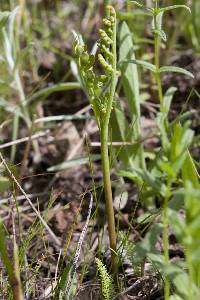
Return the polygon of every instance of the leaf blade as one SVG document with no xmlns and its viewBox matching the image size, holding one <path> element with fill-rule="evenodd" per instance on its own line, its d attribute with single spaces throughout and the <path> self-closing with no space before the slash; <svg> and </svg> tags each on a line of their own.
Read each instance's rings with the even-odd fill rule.
<svg viewBox="0 0 200 300">
<path fill-rule="evenodd" d="M 166 72 L 180 73 L 180 74 L 188 76 L 194 79 L 194 75 L 190 72 L 182 68 L 174 66 L 164 66 L 159 69 L 159 73 L 168 73 Z"/>
</svg>

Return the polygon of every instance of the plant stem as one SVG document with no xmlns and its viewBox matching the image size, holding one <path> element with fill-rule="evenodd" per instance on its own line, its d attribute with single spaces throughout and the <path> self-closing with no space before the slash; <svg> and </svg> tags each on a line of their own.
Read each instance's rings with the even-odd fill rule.
<svg viewBox="0 0 200 300">
<path fill-rule="evenodd" d="M 110 0 L 104 0 L 104 8 L 106 8 L 106 6 L 110 4 Z"/>
<path fill-rule="evenodd" d="M 155 60 L 155 64 L 156 68 L 155 77 L 158 90 L 158 94 L 160 103 L 160 111 L 163 112 L 163 94 L 161 81 L 159 69 L 160 67 L 160 63 L 159 59 L 160 53 L 160 39 L 159 35 L 155 32 L 154 33 L 154 44 Z M 157 24 L 156 20 L 157 16 L 157 12 L 158 8 L 157 1 L 155 1 L 154 4 L 154 10 L 155 8 L 153 20 L 154 22 L 154 27 L 156 31 L 157 29 Z"/>
<path fill-rule="evenodd" d="M 163 214 L 162 218 L 163 220 L 163 233 L 164 251 L 165 265 L 168 266 L 169 264 L 169 248 L 168 231 L 169 222 L 168 215 L 168 197 L 166 196 L 164 200 Z M 169 300 L 170 292 L 170 283 L 168 275 L 166 275 L 165 278 L 165 289 L 164 287 L 165 300 Z"/>
<path fill-rule="evenodd" d="M 160 68 L 160 38 L 157 32 L 155 31 L 158 29 L 157 26 L 158 3 L 158 2 L 159 1 L 155 0 L 154 1 L 154 12 L 153 19 L 155 32 L 154 33 L 154 41 L 155 63 L 156 68 L 155 77 L 158 91 L 158 95 L 160 103 L 160 110 L 162 114 L 164 111 L 163 95 L 161 79 L 159 70 Z M 168 207 L 169 193 L 171 184 L 172 183 L 168 182 L 168 191 L 166 195 L 165 196 L 162 215 L 163 227 L 163 234 L 164 252 L 165 266 L 169 266 L 169 242 L 168 238 L 169 234 L 169 226 L 168 211 Z M 164 294 L 165 300 L 169 300 L 170 296 L 170 283 L 169 276 L 165 274 L 165 281 Z"/>
<path fill-rule="evenodd" d="M 117 250 L 116 246 L 117 242 L 115 222 L 112 194 L 110 175 L 110 163 L 108 151 L 108 132 L 110 116 L 112 110 L 112 106 L 114 101 L 116 85 L 117 78 L 116 75 L 116 65 L 117 61 L 116 46 L 116 22 L 113 31 L 113 40 L 112 51 L 113 55 L 112 62 L 112 66 L 113 72 L 112 70 L 110 89 L 109 93 L 109 97 L 106 114 L 105 113 L 105 118 L 102 118 L 101 123 L 100 129 L 101 141 L 101 150 L 102 164 L 103 174 L 104 188 L 106 204 L 106 211 L 108 223 L 108 228 L 110 244 L 111 252 L 111 259 L 112 271 L 117 283 L 118 283 L 118 278 L 117 274 L 118 270 L 118 259 L 116 251 Z"/>
<path fill-rule="evenodd" d="M 158 94 L 160 103 L 160 110 L 163 111 L 163 94 L 161 80 L 159 70 L 160 67 L 159 62 L 159 54 L 160 50 L 159 41 L 160 39 L 156 33 L 155 35 L 155 62 L 156 70 L 155 77 L 157 85 L 158 90 Z"/>
<path fill-rule="evenodd" d="M 4 266 L 7 272 L 8 276 L 8 277 L 12 291 L 14 300 L 23 300 L 24 298 L 22 293 L 21 286 L 20 277 L 16 275 L 16 268 L 15 270 L 16 264 L 14 268 L 13 265 L 13 263 L 8 254 L 8 251 L 6 247 L 6 236 L 5 236 L 3 223 L 2 223 L 0 219 L 0 255 Z M 16 255 L 16 246 L 14 250 L 14 251 Z"/>
<path fill-rule="evenodd" d="M 186 251 L 186 259 L 188 268 L 188 272 L 189 278 L 188 283 L 189 299 L 192 299 L 192 287 L 194 280 L 193 281 L 194 275 L 194 270 L 191 257 L 192 257 L 192 255 L 191 251 L 189 247 L 190 247 L 189 245 L 185 245 Z"/>
<path fill-rule="evenodd" d="M 106 211 L 108 223 L 108 228 L 110 244 L 111 252 L 111 261 L 113 274 L 115 275 L 117 274 L 118 266 L 118 259 L 116 253 L 116 232 L 114 214 L 114 210 L 112 198 L 112 193 L 110 175 L 110 166 L 108 150 L 107 141 L 108 143 L 108 127 L 104 125 L 101 131 L 101 152 L 102 162 L 103 176 L 104 188 L 106 204 Z"/>
</svg>

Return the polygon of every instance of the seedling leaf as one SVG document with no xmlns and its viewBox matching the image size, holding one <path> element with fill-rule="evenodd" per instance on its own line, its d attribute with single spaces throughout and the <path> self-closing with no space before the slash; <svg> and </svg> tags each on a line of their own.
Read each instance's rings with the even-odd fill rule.
<svg viewBox="0 0 200 300">
<path fill-rule="evenodd" d="M 168 114 L 170 109 L 171 103 L 174 95 L 177 90 L 178 89 L 174 87 L 170 87 L 166 92 L 164 96 L 163 101 L 166 115 L 167 114 Z"/>
<path fill-rule="evenodd" d="M 74 167 L 89 163 L 90 158 L 93 161 L 98 160 L 102 157 L 101 156 L 97 154 L 98 155 L 91 155 L 89 159 L 89 157 L 84 157 L 76 159 L 69 160 L 62 163 L 58 165 L 53 166 L 47 169 L 48 172 L 60 171 L 65 169 Z"/>
<path fill-rule="evenodd" d="M 178 73 L 188 76 L 192 78 L 194 78 L 194 75 L 190 72 L 182 68 L 174 66 L 164 66 L 160 68 L 159 71 L 161 73 L 171 72 Z"/>
<path fill-rule="evenodd" d="M 122 61 L 121 64 L 127 64 L 132 63 L 143 67 L 153 72 L 156 72 L 156 66 L 148 62 L 141 60 L 128 60 L 126 61 Z"/>
<path fill-rule="evenodd" d="M 161 11 L 159 12 L 164 12 L 176 9 L 183 8 L 190 12 L 191 14 L 191 10 L 188 6 L 184 5 L 174 5 L 170 6 L 158 9 Z"/>
<path fill-rule="evenodd" d="M 188 181 L 192 182 L 193 186 L 198 189 L 200 185 L 199 182 L 199 175 L 192 158 L 188 150 L 187 155 L 185 161 L 182 168 L 182 175 L 184 183 L 186 183 Z"/>
<path fill-rule="evenodd" d="M 140 101 L 139 82 L 137 66 L 134 64 L 125 64 L 121 66 L 121 70 L 123 74 L 122 81 L 124 92 L 127 98 L 130 112 L 133 119 L 134 126 L 131 129 L 126 126 L 126 130 L 124 133 L 124 141 L 128 136 L 130 139 L 139 140 L 140 138 L 140 121 L 141 117 L 140 110 Z M 128 59 L 135 60 L 134 45 L 134 41 L 132 35 L 128 26 L 124 21 L 120 31 L 120 61 L 124 61 Z M 134 157 L 134 163 L 136 167 L 140 167 L 140 163 L 143 164 L 143 157 L 142 159 L 143 153 L 142 146 L 139 144 L 131 148 L 129 154 L 132 150 L 132 155 L 129 155 L 128 160 L 130 160 L 131 156 Z M 125 126 L 123 123 L 122 117 L 126 122 L 126 120 L 121 113 L 121 118 L 122 122 L 119 122 L 119 111 L 117 116 L 116 114 L 116 118 L 118 122 L 118 126 L 124 128 Z"/>
</svg>

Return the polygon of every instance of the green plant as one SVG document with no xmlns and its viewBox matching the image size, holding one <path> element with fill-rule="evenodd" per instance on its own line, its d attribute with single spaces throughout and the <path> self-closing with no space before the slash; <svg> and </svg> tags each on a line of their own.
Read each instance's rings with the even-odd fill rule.
<svg viewBox="0 0 200 300">
<path fill-rule="evenodd" d="M 113 281 L 111 277 L 108 273 L 106 268 L 102 262 L 97 258 L 95 258 L 96 266 L 97 264 L 97 269 L 99 273 L 101 282 L 102 293 L 105 300 L 112 300 L 113 298 L 114 292 L 114 288 Z"/>
<path fill-rule="evenodd" d="M 100 38 L 98 44 L 100 51 L 98 55 L 98 60 L 104 71 L 104 75 L 95 75 L 94 68 L 95 59 L 94 55 L 88 54 L 87 48 L 81 41 L 80 37 L 76 36 L 75 53 L 81 81 L 84 89 L 90 100 L 97 122 L 100 131 L 101 143 L 101 152 L 103 173 L 104 187 L 106 202 L 106 211 L 108 222 L 108 227 L 111 252 L 111 260 L 113 273 L 117 275 L 118 261 L 116 251 L 116 234 L 113 204 L 110 175 L 110 166 L 108 150 L 108 146 L 109 124 L 111 112 L 114 104 L 115 92 L 117 77 L 116 62 L 117 58 L 116 49 L 116 16 L 114 8 L 111 6 L 106 6 L 106 16 L 103 20 L 104 28 L 99 30 Z"/>
<path fill-rule="evenodd" d="M 160 111 L 157 116 L 157 122 L 161 134 L 162 148 L 156 160 L 156 164 L 160 170 L 158 171 L 155 166 L 150 174 L 147 170 L 135 170 L 135 175 L 131 174 L 130 177 L 140 183 L 144 182 L 153 188 L 154 192 L 158 193 L 163 199 L 162 221 L 163 223 L 163 236 L 165 265 L 169 267 L 169 252 L 168 229 L 169 224 L 168 209 L 169 202 L 172 195 L 172 186 L 174 182 L 176 182 L 178 174 L 180 171 L 187 153 L 187 147 L 189 147 L 192 141 L 193 134 L 186 123 L 182 128 L 178 123 L 171 127 L 168 122 L 168 116 L 170 105 L 172 98 L 169 98 L 170 90 L 163 96 L 163 93 L 161 79 L 161 73 L 166 72 L 175 72 L 194 77 L 191 73 L 184 69 L 172 66 L 168 66 L 160 67 L 160 51 L 161 41 L 166 42 L 167 38 L 162 26 L 163 14 L 168 11 L 175 9 L 183 8 L 190 10 L 186 5 L 176 5 L 160 8 L 158 6 L 158 0 L 153 0 L 154 5 L 153 8 L 146 8 L 152 16 L 152 30 L 154 34 L 154 64 L 144 61 L 132 59 L 120 62 L 123 64 L 131 62 L 140 65 L 154 73 L 155 79 L 157 85 L 159 104 L 160 102 Z M 165 300 L 168 300 L 170 296 L 170 281 L 167 273 L 166 272 L 165 285 Z M 160 174 L 157 178 L 158 172 L 161 171 L 166 173 L 164 177 Z M 172 96 L 175 90 L 171 88 Z M 126 173 L 122 172 L 121 175 L 129 175 Z"/>
<path fill-rule="evenodd" d="M 3 64 L 2 68 L 6 67 L 8 76 L 7 81 L 4 81 L 5 85 L 9 83 L 10 87 L 14 90 L 15 90 L 17 95 L 19 99 L 19 104 L 18 108 L 21 112 L 28 127 L 32 126 L 31 125 L 30 117 L 26 106 L 25 105 L 25 101 L 26 101 L 20 77 L 19 70 L 17 63 L 17 55 L 16 50 L 17 52 L 16 42 L 14 34 L 14 22 L 16 18 L 18 11 L 18 7 L 11 13 L 9 13 L 7 23 L 7 27 L 4 25 L 1 29 L 1 39 L 3 46 L 3 60 L 0 62 Z M 14 116 L 13 127 L 13 140 L 17 139 L 18 134 L 19 122 L 19 114 L 15 112 Z M 15 157 L 16 147 L 15 144 L 12 148 L 11 157 L 12 162 Z M 3 15 L 6 13 L 0 13 Z M 1 78 L 3 84 L 3 78 L 2 79 Z M 14 82 L 13 84 L 12 79 Z M 14 89 L 13 88 L 14 85 Z"/>
<path fill-rule="evenodd" d="M 194 300 L 199 299 L 200 293 L 200 266 L 199 253 L 200 249 L 199 232 L 199 228 L 200 224 L 199 219 L 199 198 L 200 190 L 199 175 L 196 169 L 192 158 L 188 152 L 182 167 L 183 190 L 181 188 L 178 192 L 184 200 L 185 215 L 185 219 L 181 218 L 174 210 L 170 210 L 170 218 L 172 222 L 177 237 L 184 247 L 186 256 L 186 266 L 188 270 L 188 274 L 185 276 L 184 283 L 187 288 L 183 291 L 179 290 L 179 293 L 183 292 L 183 299 L 190 299 Z"/>
<path fill-rule="evenodd" d="M 113 141 L 115 137 L 119 141 L 125 142 L 126 141 L 130 141 L 131 145 L 128 147 L 122 147 L 117 152 L 117 156 L 123 163 L 124 167 L 132 168 L 133 167 L 138 167 L 145 168 L 145 164 L 143 146 L 141 140 L 141 116 L 140 107 L 141 103 L 139 85 L 139 76 L 137 66 L 132 64 L 125 65 L 121 65 L 121 77 L 122 89 L 126 97 L 131 119 L 132 124 L 130 126 L 124 112 L 122 109 L 122 105 L 119 103 L 115 106 L 113 115 L 111 123 L 113 130 Z M 126 22 L 123 22 L 120 29 L 119 34 L 119 62 L 129 59 L 135 59 L 134 42 L 135 42 L 131 35 L 131 32 Z M 116 126 L 113 120 L 115 116 L 116 122 Z"/>
<path fill-rule="evenodd" d="M 13 175 L 14 166 L 8 164 L 8 169 L 1 153 L 0 156 L 3 163 L 0 169 L 0 193 L 11 192 L 15 201 L 19 225 L 17 232 L 19 251 L 13 234 L 14 254 L 10 255 L 4 226 L 0 221 L 0 255 L 4 269 L 0 273 L 0 296 L 9 300 L 23 298 L 39 298 L 35 286 L 41 278 L 45 267 L 49 278 L 44 293 L 53 299 L 70 299 L 75 296 L 78 287 L 82 290 L 89 266 L 88 260 L 93 262 L 93 245 L 86 240 L 82 248 L 83 236 L 89 221 L 89 214 L 76 249 L 72 249 L 73 254 L 69 256 L 71 242 L 80 214 L 79 208 L 67 237 L 63 252 L 52 252 L 50 237 L 61 247 L 60 240 L 46 224 L 50 215 L 67 208 L 60 203 L 53 207 L 53 202 L 47 203 L 32 202 L 21 187 L 24 179 L 32 183 L 31 175 L 36 181 L 35 167 L 24 170 L 27 161 L 32 164 L 28 157 L 32 137 L 32 130 L 54 128 L 55 122 L 75 120 L 85 120 L 89 123 L 93 116 L 73 114 L 57 115 L 57 111 L 52 111 L 50 116 L 43 102 L 47 97 L 50 104 L 56 94 L 68 96 L 68 91 L 83 89 L 91 102 L 99 128 L 101 140 L 105 195 L 106 199 L 113 273 L 111 278 L 110 271 L 98 258 L 96 262 L 104 299 L 108 300 L 114 297 L 114 282 L 117 272 L 118 257 L 127 258 L 132 265 L 135 277 L 143 277 L 146 273 L 146 262 L 153 277 L 157 277 L 159 290 L 165 284 L 165 300 L 196 300 L 200 298 L 199 221 L 199 175 L 195 167 L 200 165 L 194 161 L 188 149 L 199 144 L 199 136 L 195 137 L 188 120 L 196 112 L 196 108 L 186 113 L 182 112 L 172 121 L 171 103 L 177 89 L 172 86 L 165 92 L 162 83 L 162 74 L 166 72 L 176 72 L 193 77 L 187 70 L 165 64 L 174 52 L 174 48 L 183 49 L 182 39 L 177 39 L 181 35 L 186 43 L 191 37 L 193 46 L 199 51 L 199 21 L 198 17 L 199 1 L 193 0 L 191 7 L 191 19 L 186 17 L 187 8 L 184 0 L 146 1 L 125 0 L 124 11 L 116 12 L 119 21 L 117 45 L 119 52 L 117 65 L 116 44 L 116 17 L 113 8 L 106 6 L 114 1 L 103 0 L 106 15 L 98 44 L 93 46 L 91 53 L 84 44 L 80 35 L 76 35 L 74 60 L 68 48 L 70 34 L 64 25 L 77 26 L 73 21 L 73 12 L 79 10 L 80 4 L 84 6 L 84 14 L 80 21 L 86 36 L 92 43 L 96 18 L 92 20 L 96 6 L 92 1 L 70 1 L 56 0 L 50 8 L 49 1 L 33 1 L 27 5 L 25 0 L 4 0 L 0 9 L 13 9 L 19 2 L 24 15 L 17 15 L 17 11 L 0 13 L 1 49 L 0 62 L 1 74 L 0 85 L 1 129 L 4 142 L 12 134 L 13 140 L 0 146 L 5 151 L 12 145 L 11 158 L 15 158 L 16 144 L 21 141 L 28 141 L 19 177 Z M 136 183 L 139 189 L 134 189 L 134 205 L 127 221 L 129 228 L 119 236 L 119 247 L 116 247 L 116 231 L 120 230 L 121 221 L 120 217 L 116 229 L 112 202 L 117 206 L 115 201 L 122 186 L 125 191 L 128 185 L 123 178 L 112 183 L 115 197 L 113 202 L 111 190 L 110 170 L 112 166 L 115 173 L 122 168 L 126 170 L 118 172 L 124 177 L 128 177 Z M 59 162 L 47 167 L 47 172 L 56 172 L 98 160 L 101 156 L 96 154 Z M 140 124 L 146 121 L 146 112 L 158 122 L 155 134 L 160 143 L 148 148 Z M 182 248 L 186 259 L 173 263 L 169 258 L 169 222 Z M 94 179 L 92 179 L 97 209 L 93 216 L 94 222 L 90 232 L 92 238 L 97 227 L 101 231 L 102 222 L 95 221 L 98 208 L 98 191 L 101 185 L 96 188 Z M 43 68 L 41 52 L 50 53 L 50 69 Z M 7 199 L 0 199 L 0 213 L 16 209 L 7 205 Z M 86 254 L 83 268 L 77 268 L 81 247 Z M 36 215 L 30 214 L 28 205 L 21 206 L 20 199 L 26 199 Z M 44 115 L 33 118 L 36 106 Z M 146 212 L 137 219 L 138 205 Z M 79 82 L 65 82 L 72 74 Z M 99 237 L 98 253 L 102 251 L 101 233 Z M 23 232 L 23 225 L 31 223 L 28 232 Z M 23 132 L 30 137 L 16 140 Z M 152 18 L 152 37 L 149 28 L 149 19 Z M 166 23 L 174 32 L 164 31 Z M 12 191 L 17 186 L 22 196 Z M 143 3 L 153 3 L 153 7 L 145 7 Z M 163 236 L 161 251 L 157 246 Z M 23 283 L 20 282 L 19 272 L 23 273 Z M 180 208 L 185 212 L 185 219 L 180 214 Z M 129 195 L 126 190 L 126 199 L 130 205 Z M 147 76 L 147 84 L 143 82 L 143 75 Z M 76 98 L 75 93 L 70 92 L 70 97 Z M 65 69 L 60 61 L 66 60 Z M 145 114 L 141 116 L 141 104 Z M 141 66 L 148 71 L 145 75 Z M 158 97 L 153 91 L 156 86 Z M 92 177 L 96 174 L 91 167 Z M 55 60 L 51 64 L 51 54 Z M 56 222 L 51 218 L 51 226 Z M 119 208 L 119 217 L 123 216 Z M 52 270 L 52 258 L 55 263 Z M 41 135 L 46 136 L 46 129 Z M 69 259 L 66 263 L 66 252 Z M 125 280 L 121 286 L 126 286 Z M 101 253 L 94 254 L 100 257 Z M 159 104 L 152 103 L 157 100 Z M 28 211 L 25 215 L 24 208 Z"/>
</svg>

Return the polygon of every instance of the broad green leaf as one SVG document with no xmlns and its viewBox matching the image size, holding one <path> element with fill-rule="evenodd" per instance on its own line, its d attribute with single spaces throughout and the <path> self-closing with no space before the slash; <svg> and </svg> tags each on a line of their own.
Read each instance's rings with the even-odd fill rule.
<svg viewBox="0 0 200 300">
<path fill-rule="evenodd" d="M 133 131 L 134 129 L 134 123 L 131 129 L 128 122 L 125 116 L 125 114 L 122 110 L 120 103 L 117 103 L 112 112 L 111 115 L 110 123 L 112 128 L 112 142 L 132 142 L 133 144 L 133 145 L 124 145 L 117 147 L 115 147 L 116 151 L 115 152 L 116 158 L 119 158 L 123 163 L 123 167 L 126 168 L 134 167 L 136 163 L 138 165 L 139 162 L 133 161 L 137 159 L 137 156 L 139 145 L 134 145 L 134 133 Z"/>
<path fill-rule="evenodd" d="M 147 254 L 147 256 L 152 264 L 158 266 L 156 267 L 162 268 L 164 265 L 164 256 L 158 253 L 151 253 Z M 161 232 L 160 233 L 161 235 Z"/>
<path fill-rule="evenodd" d="M 186 151 L 187 151 L 187 150 L 190 146 L 192 143 L 194 135 L 194 131 L 188 128 L 184 125 L 183 130 L 182 137 L 180 141 L 180 152 L 181 154 Z"/>
<path fill-rule="evenodd" d="M 173 264 L 170 265 L 171 269 L 171 273 L 170 276 L 173 280 L 174 285 L 177 292 L 182 298 L 180 299 L 187 300 L 199 300 L 200 295 L 200 291 L 198 287 L 195 283 L 194 281 L 189 283 L 189 275 L 187 272 L 183 272 L 183 269 L 180 269 L 180 271 L 174 269 L 179 267 Z M 184 268 L 187 268 L 185 265 Z M 191 283 L 191 288 L 190 286 Z"/>
<path fill-rule="evenodd" d="M 65 170 L 65 169 L 74 167 L 89 163 L 90 159 L 93 161 L 99 160 L 101 157 L 102 156 L 97 154 L 97 155 L 93 154 L 95 155 L 91 155 L 89 159 L 89 157 L 84 157 L 76 159 L 69 160 L 57 165 L 51 167 L 46 170 L 49 172 L 60 171 Z"/>
<path fill-rule="evenodd" d="M 170 147 L 170 143 L 167 132 L 166 127 L 166 120 L 167 114 L 165 113 L 161 113 L 161 112 L 157 114 L 156 122 L 158 127 L 159 128 L 162 142 L 162 145 L 165 152 L 167 152 L 168 151 Z"/>
<path fill-rule="evenodd" d="M 174 162 L 172 163 L 171 164 L 173 169 L 176 174 L 178 174 L 182 167 L 186 158 L 187 154 L 186 150 L 185 152 L 184 152 L 178 156 Z"/>
<path fill-rule="evenodd" d="M 167 189 L 164 183 L 162 183 L 160 179 L 151 172 L 151 173 L 145 170 L 139 169 L 134 169 L 133 171 L 140 179 L 138 180 L 143 180 L 143 182 L 158 194 L 164 196 L 165 196 Z"/>
<path fill-rule="evenodd" d="M 169 208 L 172 210 L 176 211 L 176 213 L 181 209 L 184 207 L 184 189 L 180 189 L 180 190 L 175 191 L 173 197 L 170 201 L 169 204 Z"/>
<path fill-rule="evenodd" d="M 188 76 L 192 78 L 194 78 L 194 75 L 190 72 L 182 68 L 174 66 L 164 66 L 160 68 L 159 71 L 161 73 L 171 72 L 178 73 Z"/>
<path fill-rule="evenodd" d="M 131 171 L 126 171 L 122 170 L 118 172 L 118 176 L 121 176 L 125 178 L 128 178 L 139 185 L 142 185 L 143 183 L 143 179 L 139 176 L 135 173 L 137 172 Z"/>
<path fill-rule="evenodd" d="M 199 218 L 200 212 L 200 204 L 199 200 L 200 196 L 200 189 L 198 188 L 194 188 L 194 187 L 191 181 L 186 181 L 185 184 L 185 195 L 184 193 L 185 201 L 185 206 L 187 213 L 187 221 L 188 225 L 197 219 L 198 216 Z"/>
<path fill-rule="evenodd" d="M 153 254 L 159 255 L 157 250 L 156 249 L 156 243 L 158 240 L 160 233 L 161 235 L 162 229 L 162 225 L 157 223 L 158 224 L 154 223 L 150 228 L 148 231 L 148 232 L 142 242 L 141 242 L 137 244 L 136 245 L 134 249 L 135 255 L 134 254 L 136 262 L 138 261 L 136 260 L 142 261 L 143 258 L 152 256 L 151 258 L 153 259 Z"/>
<path fill-rule="evenodd" d="M 162 171 L 170 177 L 173 178 L 177 177 L 176 176 L 176 174 L 174 170 L 169 162 L 162 161 L 158 161 L 158 165 L 161 170 Z"/>
<path fill-rule="evenodd" d="M 189 278 L 187 273 L 182 271 L 182 269 L 178 266 L 175 264 L 171 264 L 165 268 L 164 272 L 165 271 L 173 281 L 174 284 L 177 292 L 182 296 L 183 296 L 183 299 L 187 299 L 189 300 L 188 295 L 189 295 L 188 291 L 189 281 L 188 283 Z"/>
<path fill-rule="evenodd" d="M 171 103 L 174 95 L 177 90 L 178 89 L 174 87 L 170 87 L 165 93 L 163 98 L 165 113 L 168 114 L 170 109 Z"/>
<path fill-rule="evenodd" d="M 140 103 L 139 84 L 139 80 L 138 75 L 137 66 L 133 64 L 123 64 L 121 69 L 123 74 L 122 79 L 124 91 L 127 97 L 128 102 L 130 111 L 132 116 L 135 116 L 136 118 L 140 118 Z M 132 35 L 126 22 L 123 22 L 120 31 L 120 50 L 119 59 L 120 61 L 124 61 L 128 59 L 133 60 L 135 60 L 135 55 L 134 51 Z M 138 136 L 138 132 L 137 131 L 136 136 Z"/>
<path fill-rule="evenodd" d="M 126 126 L 126 130 L 123 134 L 124 136 L 122 141 L 125 141 L 128 135 L 132 142 L 133 140 L 137 142 L 140 138 L 140 134 L 141 130 L 140 125 L 141 116 L 140 111 L 140 99 L 139 82 L 137 66 L 134 64 L 129 64 L 125 64 L 121 64 L 122 78 L 123 89 L 127 99 L 132 122 L 133 120 L 133 125 L 131 131 L 126 125 L 121 123 L 126 121 L 122 116 L 119 119 L 119 113 L 115 116 L 118 121 L 118 126 L 122 128 Z M 128 59 L 135 61 L 134 42 L 132 34 L 126 22 L 123 22 L 120 31 L 120 47 L 119 60 L 122 62 Z M 133 152 L 134 162 L 136 167 L 140 167 L 144 165 L 142 144 L 140 144 L 132 148 Z M 130 132 L 132 133 L 132 137 L 130 136 Z M 121 132 L 123 131 L 121 128 Z"/>
<path fill-rule="evenodd" d="M 200 187 L 199 180 L 199 175 L 192 158 L 190 153 L 191 152 L 187 151 L 187 155 L 184 163 L 182 169 L 182 175 L 184 183 L 186 183 L 186 181 L 191 181 L 195 189 Z"/>
<path fill-rule="evenodd" d="M 171 158 L 172 162 L 175 162 L 178 158 L 179 156 L 184 154 L 184 152 L 186 152 L 188 148 L 191 144 L 193 139 L 194 133 L 191 129 L 187 128 L 188 126 L 188 124 L 184 124 L 183 128 L 180 124 L 176 124 L 174 128 L 174 133 L 171 140 Z"/>
<path fill-rule="evenodd" d="M 148 62 L 141 60 L 129 60 L 125 61 L 122 61 L 119 63 L 124 64 L 130 64 L 128 63 L 136 64 L 136 65 L 144 67 L 144 68 L 149 70 L 153 72 L 156 72 L 156 66 Z"/>
<path fill-rule="evenodd" d="M 170 220 L 177 238 L 178 238 L 181 243 L 182 241 L 183 235 L 186 235 L 186 225 L 184 219 L 180 217 L 180 216 L 177 211 L 174 210 L 170 208 L 169 210 L 168 208 L 168 212 Z"/>
</svg>

